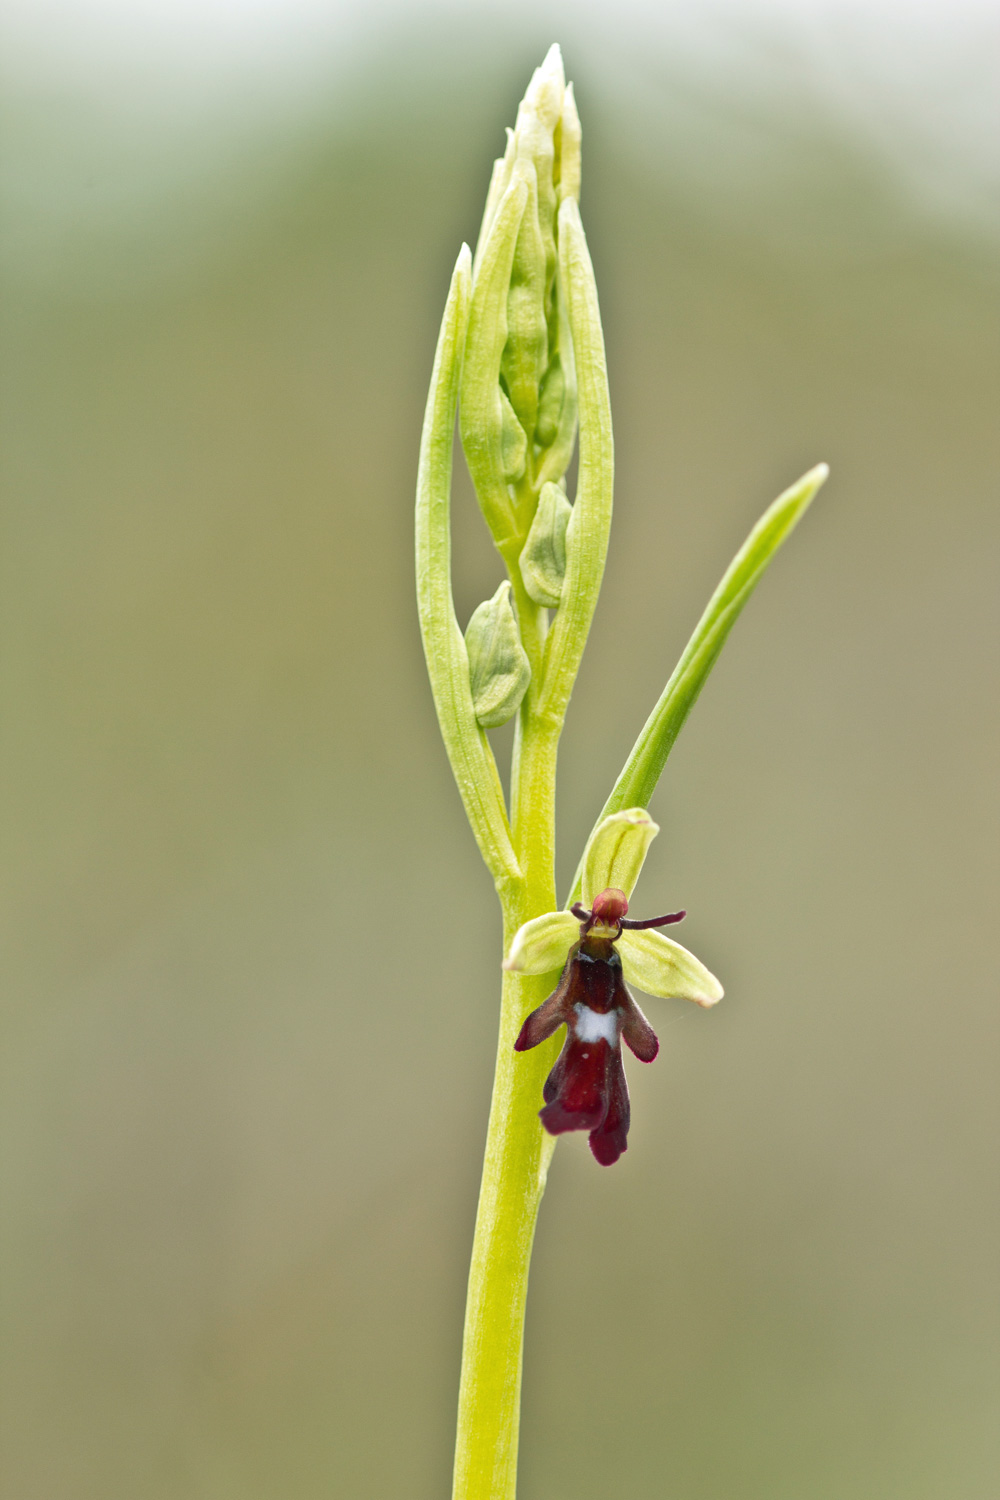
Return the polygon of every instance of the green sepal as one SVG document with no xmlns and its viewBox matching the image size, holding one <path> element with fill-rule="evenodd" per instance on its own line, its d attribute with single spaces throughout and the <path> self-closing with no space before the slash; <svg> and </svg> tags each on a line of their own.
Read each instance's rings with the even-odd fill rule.
<svg viewBox="0 0 1000 1500">
<path fill-rule="evenodd" d="M 519 560 L 520 570 L 526 591 L 535 602 L 546 607 L 558 607 L 565 577 L 567 560 L 567 529 L 573 510 L 563 491 L 556 483 L 546 483 L 542 489 L 535 515 Z"/>
<path fill-rule="evenodd" d="M 607 888 L 621 889 L 630 898 L 644 863 L 648 849 L 659 828 L 644 808 L 634 808 L 618 812 L 604 819 L 592 833 L 583 855 L 583 904 L 590 909 L 595 897 Z"/>
<path fill-rule="evenodd" d="M 699 960 L 682 946 L 655 929 L 625 930 L 615 943 L 621 958 L 625 980 L 646 993 L 657 997 L 688 999 L 708 1009 L 724 996 L 721 984 Z"/>
<path fill-rule="evenodd" d="M 474 710 L 479 724 L 485 728 L 495 728 L 507 723 L 517 710 L 530 682 L 531 668 L 522 644 L 510 597 L 511 587 L 509 580 L 504 580 L 492 598 L 477 606 L 464 633 L 469 665 L 469 678 Z"/>
<path fill-rule="evenodd" d="M 569 911 L 556 911 L 544 914 L 524 924 L 515 934 L 507 957 L 503 964 L 503 970 L 538 976 L 563 967 L 571 946 L 579 939 L 580 923 Z"/>
</svg>

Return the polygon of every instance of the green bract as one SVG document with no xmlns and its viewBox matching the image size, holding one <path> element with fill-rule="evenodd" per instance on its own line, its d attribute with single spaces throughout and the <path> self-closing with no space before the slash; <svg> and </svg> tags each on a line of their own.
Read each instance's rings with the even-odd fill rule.
<svg viewBox="0 0 1000 1500">
<path fill-rule="evenodd" d="M 424 647 L 440 728 L 467 816 L 500 898 L 506 950 L 497 1064 L 469 1285 L 455 1472 L 455 1500 L 514 1500 L 523 1319 L 534 1223 L 555 1141 L 542 1130 L 537 1113 L 541 1087 L 555 1056 L 551 1039 L 515 1055 L 514 1045 L 526 1016 L 541 1005 L 579 930 L 577 918 L 559 907 L 555 887 L 555 773 L 559 740 L 603 577 L 612 512 L 614 441 L 597 289 L 579 211 L 581 123 L 555 46 L 531 80 L 503 155 L 494 167 L 475 257 L 463 245 L 453 275 L 436 352 L 421 441 L 416 520 L 418 604 Z M 819 465 L 777 500 L 754 529 L 719 585 L 593 826 L 568 903 L 612 889 L 631 893 L 656 826 L 645 811 L 674 741 L 756 583 L 827 475 Z M 450 491 L 456 413 L 467 467 L 508 581 L 475 613 L 464 638 L 455 615 L 451 582 Z M 626 977 L 649 993 L 713 1004 L 722 988 L 697 960 L 658 931 L 625 930 L 615 939 Z M 516 715 L 508 800 L 485 730 Z M 572 502 L 563 489 L 578 434 L 578 480 Z"/>
</svg>

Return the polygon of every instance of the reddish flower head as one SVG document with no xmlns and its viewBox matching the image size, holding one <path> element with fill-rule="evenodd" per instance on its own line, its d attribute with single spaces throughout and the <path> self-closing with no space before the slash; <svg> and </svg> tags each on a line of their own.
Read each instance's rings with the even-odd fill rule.
<svg viewBox="0 0 1000 1500">
<path fill-rule="evenodd" d="M 721 985 L 692 954 L 654 929 L 682 920 L 684 911 L 646 920 L 628 919 L 628 898 L 657 827 L 642 808 L 612 814 L 597 827 L 583 858 L 582 891 L 591 904 L 545 914 L 525 924 L 515 936 L 504 968 L 526 974 L 543 974 L 564 963 L 555 991 L 526 1018 L 514 1046 L 517 1051 L 532 1049 L 566 1024 L 566 1043 L 543 1088 L 542 1124 L 552 1135 L 586 1129 L 594 1156 L 603 1166 L 613 1164 L 627 1148 L 630 1108 L 621 1050 L 622 1038 L 639 1060 L 650 1063 L 658 1053 L 657 1037 L 626 986 L 626 976 L 650 994 L 689 999 L 708 1007 L 722 997 Z"/>
<path fill-rule="evenodd" d="M 595 898 L 591 912 L 576 906 L 573 913 L 580 918 L 581 938 L 571 949 L 556 991 L 526 1019 L 514 1047 L 521 1052 L 542 1042 L 565 1023 L 568 1035 L 562 1051 L 543 1088 L 544 1108 L 539 1112 L 543 1124 L 552 1135 L 587 1129 L 592 1153 L 602 1165 L 612 1165 L 626 1149 L 630 1117 L 630 1104 L 621 1051 L 622 1037 L 639 1060 L 650 1063 L 660 1050 L 656 1035 L 625 985 L 621 958 L 614 947 L 629 905 L 622 891 L 610 887 Z M 658 926 L 681 919 L 683 912 L 655 920 Z"/>
</svg>

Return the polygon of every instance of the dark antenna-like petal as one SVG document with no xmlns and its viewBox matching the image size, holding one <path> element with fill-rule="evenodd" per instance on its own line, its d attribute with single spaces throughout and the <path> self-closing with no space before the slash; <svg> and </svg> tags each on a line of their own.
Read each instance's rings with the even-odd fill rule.
<svg viewBox="0 0 1000 1500">
<path fill-rule="evenodd" d="M 641 930 L 661 927 L 679 922 L 686 917 L 686 909 L 681 911 L 649 919 L 634 920 L 625 918 L 619 919 L 619 924 L 623 929 Z M 574 906 L 573 910 L 575 915 L 576 908 Z"/>
</svg>

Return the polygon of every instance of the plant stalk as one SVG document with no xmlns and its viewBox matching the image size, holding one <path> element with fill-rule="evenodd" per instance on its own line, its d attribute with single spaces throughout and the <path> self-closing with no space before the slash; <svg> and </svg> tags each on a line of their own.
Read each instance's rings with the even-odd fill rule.
<svg viewBox="0 0 1000 1500">
<path fill-rule="evenodd" d="M 537 1113 L 543 1083 L 560 1048 L 557 1038 L 524 1055 L 514 1053 L 514 1042 L 526 1014 L 540 1004 L 553 987 L 553 976 L 503 975 L 497 1058 L 469 1279 L 461 1374 L 453 1500 L 515 1500 L 524 1322 L 529 1270 L 537 1215 L 556 1141 L 542 1129 Z M 531 917 L 553 908 L 556 900 L 553 867 L 555 778 L 558 731 L 534 714 L 530 689 L 521 710 L 511 792 L 513 841 L 524 878 L 502 899 L 505 952 L 518 928 Z"/>
</svg>

